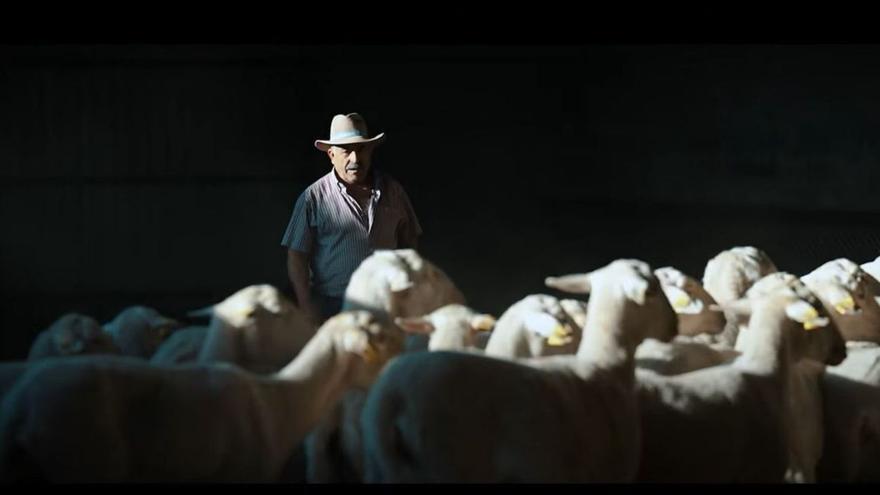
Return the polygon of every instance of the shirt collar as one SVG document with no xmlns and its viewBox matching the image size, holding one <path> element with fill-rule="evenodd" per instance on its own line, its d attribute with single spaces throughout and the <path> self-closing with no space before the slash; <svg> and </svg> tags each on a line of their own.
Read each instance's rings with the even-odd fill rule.
<svg viewBox="0 0 880 495">
<path fill-rule="evenodd" d="M 382 186 L 384 185 L 384 180 L 382 174 L 379 170 L 374 168 L 372 172 L 373 180 L 372 187 L 373 195 L 378 199 L 381 195 Z M 331 168 L 329 174 L 332 178 L 340 192 L 346 193 L 346 183 L 339 178 L 335 172 L 335 168 Z"/>
</svg>

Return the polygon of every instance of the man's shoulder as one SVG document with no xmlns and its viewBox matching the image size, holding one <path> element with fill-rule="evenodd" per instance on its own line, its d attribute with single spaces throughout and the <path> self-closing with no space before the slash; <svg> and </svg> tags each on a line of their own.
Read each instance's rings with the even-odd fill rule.
<svg viewBox="0 0 880 495">
<path fill-rule="evenodd" d="M 330 174 L 325 174 L 313 182 L 304 189 L 301 196 L 314 197 L 321 197 L 331 185 Z"/>
<path fill-rule="evenodd" d="M 390 191 L 403 191 L 404 189 L 403 185 L 394 177 L 386 172 L 382 171 L 382 177 L 383 187 Z"/>
</svg>

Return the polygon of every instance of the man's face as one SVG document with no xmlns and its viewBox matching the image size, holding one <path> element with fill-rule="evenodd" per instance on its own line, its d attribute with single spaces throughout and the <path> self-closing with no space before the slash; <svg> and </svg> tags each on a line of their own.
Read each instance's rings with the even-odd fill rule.
<svg viewBox="0 0 880 495">
<path fill-rule="evenodd" d="M 369 174 L 371 165 L 371 157 L 374 145 L 373 143 L 360 143 L 348 145 L 332 146 L 327 152 L 337 174 L 342 180 L 348 184 L 365 184 Z"/>
</svg>

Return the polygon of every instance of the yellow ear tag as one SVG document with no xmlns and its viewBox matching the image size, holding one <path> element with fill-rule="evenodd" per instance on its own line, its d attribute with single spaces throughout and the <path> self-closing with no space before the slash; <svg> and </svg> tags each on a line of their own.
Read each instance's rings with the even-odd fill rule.
<svg viewBox="0 0 880 495">
<path fill-rule="evenodd" d="M 496 322 L 495 318 L 490 315 L 478 315 L 472 322 L 473 328 L 478 331 L 492 331 Z"/>
<path fill-rule="evenodd" d="M 690 298 L 686 295 L 682 293 L 673 303 L 673 307 L 676 309 L 684 308 L 690 304 Z"/>
<path fill-rule="evenodd" d="M 562 325 L 557 325 L 553 330 L 551 334 L 547 339 L 547 344 L 551 346 L 561 346 L 570 343 L 573 339 L 571 335 L 572 333 L 571 329 L 566 327 Z"/>
<path fill-rule="evenodd" d="M 804 329 L 808 331 L 823 327 L 827 324 L 827 320 L 821 318 L 812 319 L 808 320 L 803 323 Z"/>
<path fill-rule="evenodd" d="M 841 314 L 847 314 L 851 312 L 855 309 L 855 302 L 851 296 L 847 296 L 847 297 L 835 303 L 834 307 L 837 312 Z"/>
</svg>

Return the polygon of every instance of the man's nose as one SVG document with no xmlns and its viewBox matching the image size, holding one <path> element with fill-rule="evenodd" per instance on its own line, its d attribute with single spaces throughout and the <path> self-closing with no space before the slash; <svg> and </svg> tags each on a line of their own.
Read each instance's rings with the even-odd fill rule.
<svg viewBox="0 0 880 495">
<path fill-rule="evenodd" d="M 357 152 L 355 151 L 351 151 L 349 155 L 349 162 L 352 163 L 357 163 Z"/>
</svg>

